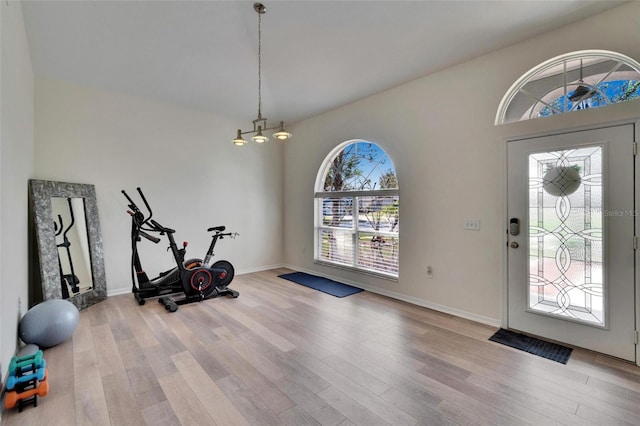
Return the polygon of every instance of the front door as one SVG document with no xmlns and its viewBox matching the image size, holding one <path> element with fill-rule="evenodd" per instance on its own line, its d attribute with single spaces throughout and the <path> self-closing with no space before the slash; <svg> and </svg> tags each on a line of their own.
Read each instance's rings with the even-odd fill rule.
<svg viewBox="0 0 640 426">
<path fill-rule="evenodd" d="M 596 351 L 631 361 L 635 360 L 634 227 L 636 213 L 634 199 L 634 124 L 518 140 L 508 141 L 508 328 Z"/>
</svg>

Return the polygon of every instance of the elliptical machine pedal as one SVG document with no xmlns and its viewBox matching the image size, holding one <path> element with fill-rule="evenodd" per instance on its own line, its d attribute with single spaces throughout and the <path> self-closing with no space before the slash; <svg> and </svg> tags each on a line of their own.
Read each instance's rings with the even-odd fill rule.
<svg viewBox="0 0 640 426">
<path fill-rule="evenodd" d="M 160 297 L 158 300 L 159 303 L 164 305 L 164 306 L 167 311 L 174 312 L 178 310 L 178 306 L 176 302 L 170 297 Z"/>
<path fill-rule="evenodd" d="M 229 296 L 233 298 L 235 298 L 239 297 L 239 292 L 236 291 L 231 289 L 225 289 L 218 295 L 223 296 Z"/>
</svg>

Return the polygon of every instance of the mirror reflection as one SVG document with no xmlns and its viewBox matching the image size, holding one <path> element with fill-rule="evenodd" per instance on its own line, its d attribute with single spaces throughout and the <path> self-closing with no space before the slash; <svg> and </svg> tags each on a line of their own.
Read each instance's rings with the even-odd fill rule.
<svg viewBox="0 0 640 426">
<path fill-rule="evenodd" d="M 34 256 L 33 268 L 30 272 L 30 306 L 45 300 L 65 298 L 81 309 L 85 308 L 103 300 L 107 297 L 102 241 L 95 188 L 92 184 L 85 184 L 38 180 L 30 180 L 30 208 L 32 221 L 33 243 L 31 252 Z"/>
<path fill-rule="evenodd" d="M 93 283 L 91 269 L 91 263 L 83 198 L 59 197 L 52 197 L 51 201 L 55 235 L 61 281 L 61 293 L 63 299 L 67 299 L 71 295 L 91 290 Z"/>
</svg>

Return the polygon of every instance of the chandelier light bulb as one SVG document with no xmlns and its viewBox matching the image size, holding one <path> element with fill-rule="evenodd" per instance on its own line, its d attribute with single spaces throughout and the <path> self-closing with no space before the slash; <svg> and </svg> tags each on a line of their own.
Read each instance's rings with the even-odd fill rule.
<svg viewBox="0 0 640 426">
<path fill-rule="evenodd" d="M 262 134 L 262 127 L 258 125 L 258 129 L 256 135 L 252 137 L 252 140 L 257 143 L 263 143 L 268 141 L 270 139 L 269 138 Z"/>
<path fill-rule="evenodd" d="M 243 146 L 248 142 L 242 137 L 241 133 L 241 130 L 239 129 L 238 129 L 236 138 L 233 139 L 233 143 L 237 146 Z"/>
<path fill-rule="evenodd" d="M 286 140 L 292 137 L 291 133 L 290 133 L 285 130 L 284 123 L 285 122 L 281 121 L 279 131 L 273 134 L 273 135 L 276 139 L 281 140 Z"/>
</svg>

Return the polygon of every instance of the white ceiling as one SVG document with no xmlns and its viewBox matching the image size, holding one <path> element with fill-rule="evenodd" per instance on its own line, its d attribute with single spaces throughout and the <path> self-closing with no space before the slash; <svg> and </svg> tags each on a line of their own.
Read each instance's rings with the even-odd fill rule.
<svg viewBox="0 0 640 426">
<path fill-rule="evenodd" d="M 268 11 L 262 18 L 262 80 L 263 116 L 269 117 L 271 126 L 277 120 L 297 121 L 562 26 L 624 3 L 616 1 L 556 0 L 520 1 L 264 1 Z M 254 119 L 257 114 L 257 16 L 252 1 L 28 1 L 23 6 L 34 73 L 140 97 L 172 102 L 228 116 Z"/>
</svg>

